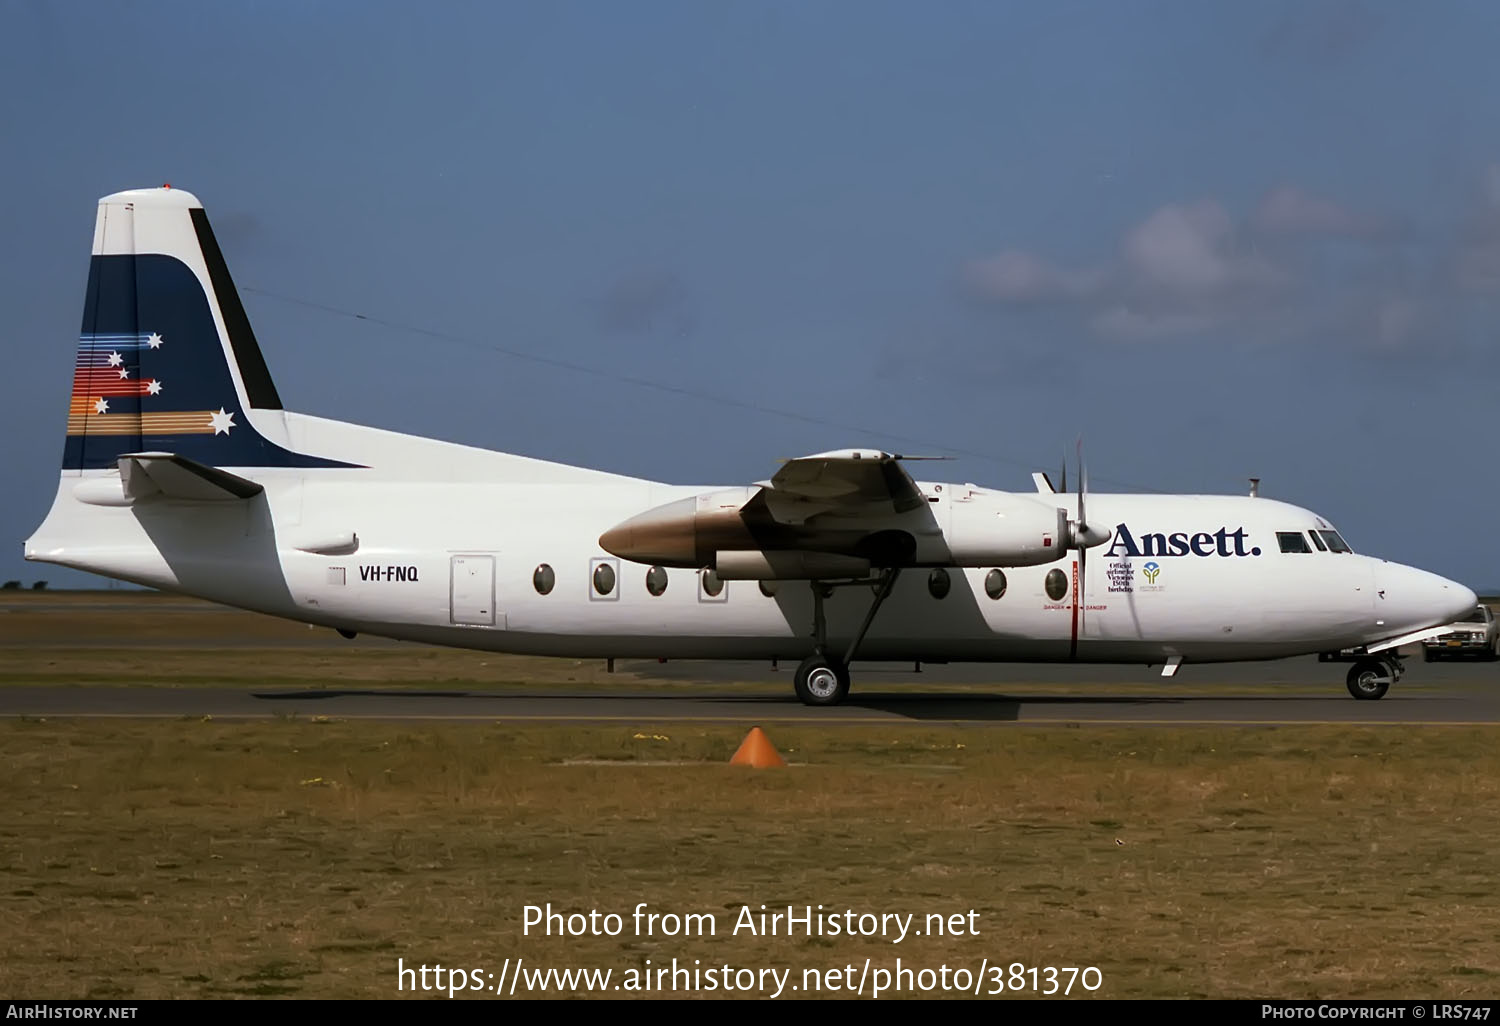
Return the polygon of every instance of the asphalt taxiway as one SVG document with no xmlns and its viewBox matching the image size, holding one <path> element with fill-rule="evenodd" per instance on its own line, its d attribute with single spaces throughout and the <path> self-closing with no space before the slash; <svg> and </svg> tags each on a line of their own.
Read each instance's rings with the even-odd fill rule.
<svg viewBox="0 0 1500 1026">
<path fill-rule="evenodd" d="M 968 684 L 951 680 L 916 688 L 893 676 L 858 683 L 845 704 L 831 708 L 802 707 L 788 692 L 761 684 L 706 684 L 700 694 L 684 683 L 656 689 L 623 679 L 619 687 L 546 687 L 493 690 L 337 687 L 224 688 L 220 687 L 16 685 L 0 688 L 0 717 L 248 718 L 303 718 L 644 724 L 671 722 L 746 724 L 781 722 L 836 724 L 959 723 L 993 725 L 1266 725 L 1357 724 L 1398 726 L 1423 724 L 1500 725 L 1500 665 L 1484 664 L 1449 667 L 1428 674 L 1418 665 L 1380 701 L 1355 701 L 1342 688 L 1343 665 L 1298 659 L 1295 672 L 1278 674 L 1257 666 L 1218 667 L 1195 682 L 1159 681 L 1136 669 L 1127 684 L 1118 668 L 1048 667 L 1007 684 Z"/>
</svg>

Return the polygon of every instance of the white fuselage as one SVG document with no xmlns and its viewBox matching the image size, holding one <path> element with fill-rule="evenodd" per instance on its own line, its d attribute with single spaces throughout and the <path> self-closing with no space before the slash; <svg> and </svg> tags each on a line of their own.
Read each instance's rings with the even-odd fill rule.
<svg viewBox="0 0 1500 1026">
<path fill-rule="evenodd" d="M 388 452 L 408 447 L 406 469 L 394 474 L 359 470 L 239 471 L 265 484 L 265 494 L 250 502 L 99 504 L 99 490 L 112 488 L 111 471 L 64 475 L 52 513 L 27 546 L 28 556 L 249 609 L 356 632 L 460 647 L 557 656 L 643 658 L 800 658 L 813 651 L 813 596 L 808 581 L 777 580 L 769 597 L 756 581 L 730 580 L 711 596 L 698 570 L 666 569 L 666 590 L 654 595 L 646 587 L 647 566 L 619 559 L 599 547 L 600 534 L 639 511 L 714 489 L 663 485 L 278 413 L 262 430 L 373 438 Z M 1088 550 L 1085 610 L 1076 583 L 1078 551 L 1040 566 L 1002 568 L 1004 593 L 993 599 L 985 588 L 991 567 L 948 568 L 950 590 L 940 599 L 929 588 L 930 567 L 905 569 L 858 651 L 867 660 L 1162 662 L 1174 656 L 1190 662 L 1262 659 L 1351 647 L 1444 622 L 1472 607 L 1472 591 L 1433 574 L 1353 553 L 1279 551 L 1277 534 L 1330 527 L 1310 511 L 1269 499 L 1247 497 L 1098 494 L 1089 496 L 1091 521 L 1117 529 L 1110 543 Z M 838 588 L 826 602 L 829 648 L 842 650 L 871 606 L 871 588 Z M 982 489 L 921 483 L 940 526 Z M 614 587 L 602 595 L 594 582 L 601 563 L 613 570 Z M 545 595 L 534 584 L 534 572 L 545 563 L 555 583 Z M 1042 495 L 1042 499 L 1077 513 L 1070 495 Z M 1059 570 L 1066 589 L 1048 594 L 1047 577 Z M 507 483 L 476 481 L 488 468 Z"/>
</svg>

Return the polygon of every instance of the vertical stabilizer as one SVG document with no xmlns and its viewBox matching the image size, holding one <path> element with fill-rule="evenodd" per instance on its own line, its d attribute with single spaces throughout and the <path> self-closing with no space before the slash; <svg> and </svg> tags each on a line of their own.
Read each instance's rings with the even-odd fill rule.
<svg viewBox="0 0 1500 1026">
<path fill-rule="evenodd" d="M 348 466 L 338 462 L 293 452 L 267 440 L 253 427 L 247 409 L 280 410 L 282 404 L 201 204 L 191 193 L 166 187 L 115 193 L 99 201 L 83 320 L 78 344 L 63 463 L 66 472 L 114 468 L 120 455 L 145 451 L 170 452 L 209 466 L 268 467 Z"/>
</svg>

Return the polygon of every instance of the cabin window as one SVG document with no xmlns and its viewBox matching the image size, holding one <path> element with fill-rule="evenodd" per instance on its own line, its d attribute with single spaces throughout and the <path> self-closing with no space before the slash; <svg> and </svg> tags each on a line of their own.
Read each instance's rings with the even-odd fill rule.
<svg viewBox="0 0 1500 1026">
<path fill-rule="evenodd" d="M 1049 598 L 1054 601 L 1061 601 L 1067 593 L 1068 587 L 1067 578 L 1060 569 L 1051 569 L 1044 579 L 1044 588 Z"/>
<path fill-rule="evenodd" d="M 1002 569 L 992 569 L 986 576 L 984 585 L 986 593 L 991 599 L 1000 599 L 1004 594 L 1007 587 L 1007 581 Z"/>
<path fill-rule="evenodd" d="M 661 596 L 667 588 L 668 576 L 664 568 L 657 566 L 653 566 L 647 572 L 645 580 L 647 591 L 654 596 Z"/>
<path fill-rule="evenodd" d="M 547 595 L 552 591 L 555 585 L 555 574 L 553 568 L 545 562 L 536 567 L 533 576 L 533 585 L 538 594 Z"/>
<path fill-rule="evenodd" d="M 596 592 L 602 596 L 610 595 L 614 590 L 616 579 L 614 568 L 608 563 L 601 563 L 596 566 L 593 575 L 593 585 Z"/>
<path fill-rule="evenodd" d="M 1327 551 L 1327 547 L 1317 531 L 1311 529 L 1308 533 L 1314 545 L 1320 552 Z"/>
<path fill-rule="evenodd" d="M 1311 551 L 1306 538 L 1302 532 L 1277 532 L 1278 545 L 1282 553 L 1307 553 Z"/>
<path fill-rule="evenodd" d="M 713 569 L 704 569 L 701 575 L 703 593 L 710 597 L 717 597 L 724 590 L 724 582 Z"/>
<path fill-rule="evenodd" d="M 951 586 L 951 580 L 947 571 L 941 568 L 931 570 L 928 580 L 928 588 L 931 595 L 936 599 L 942 599 L 949 593 Z"/>
<path fill-rule="evenodd" d="M 765 597 L 769 598 L 774 597 L 778 589 L 778 583 L 773 580 L 761 580 L 759 583 L 759 590 Z"/>
<path fill-rule="evenodd" d="M 1321 535 L 1323 539 L 1328 545 L 1331 551 L 1337 553 L 1348 553 L 1353 551 L 1335 530 L 1322 530 L 1316 533 Z"/>
</svg>

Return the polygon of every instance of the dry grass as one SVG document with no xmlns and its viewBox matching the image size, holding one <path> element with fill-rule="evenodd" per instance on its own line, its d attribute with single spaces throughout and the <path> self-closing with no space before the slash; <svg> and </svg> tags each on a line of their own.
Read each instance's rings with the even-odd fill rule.
<svg viewBox="0 0 1500 1026">
<path fill-rule="evenodd" d="M 639 729 L 293 722 L 11 722 L 0 725 L 0 784 L 8 798 L 0 838 L 0 960 L 8 993 L 39 997 L 395 996 L 395 960 L 494 970 L 509 956 L 541 965 L 630 968 L 675 958 L 750 967 L 829 968 L 854 963 L 977 966 L 981 960 L 1100 967 L 1106 996 L 1456 997 L 1493 995 L 1500 977 L 1500 893 L 1494 865 L 1495 823 L 1500 821 L 1500 734 L 1489 728 L 1086 729 L 776 728 L 773 739 L 797 766 L 761 773 L 724 766 L 739 733 L 643 723 Z M 908 913 L 979 911 L 980 937 L 881 940 L 727 936 L 739 906 L 765 904 Z M 523 937 L 522 906 L 548 902 L 567 910 L 717 912 L 720 934 L 705 939 Z"/>
</svg>

